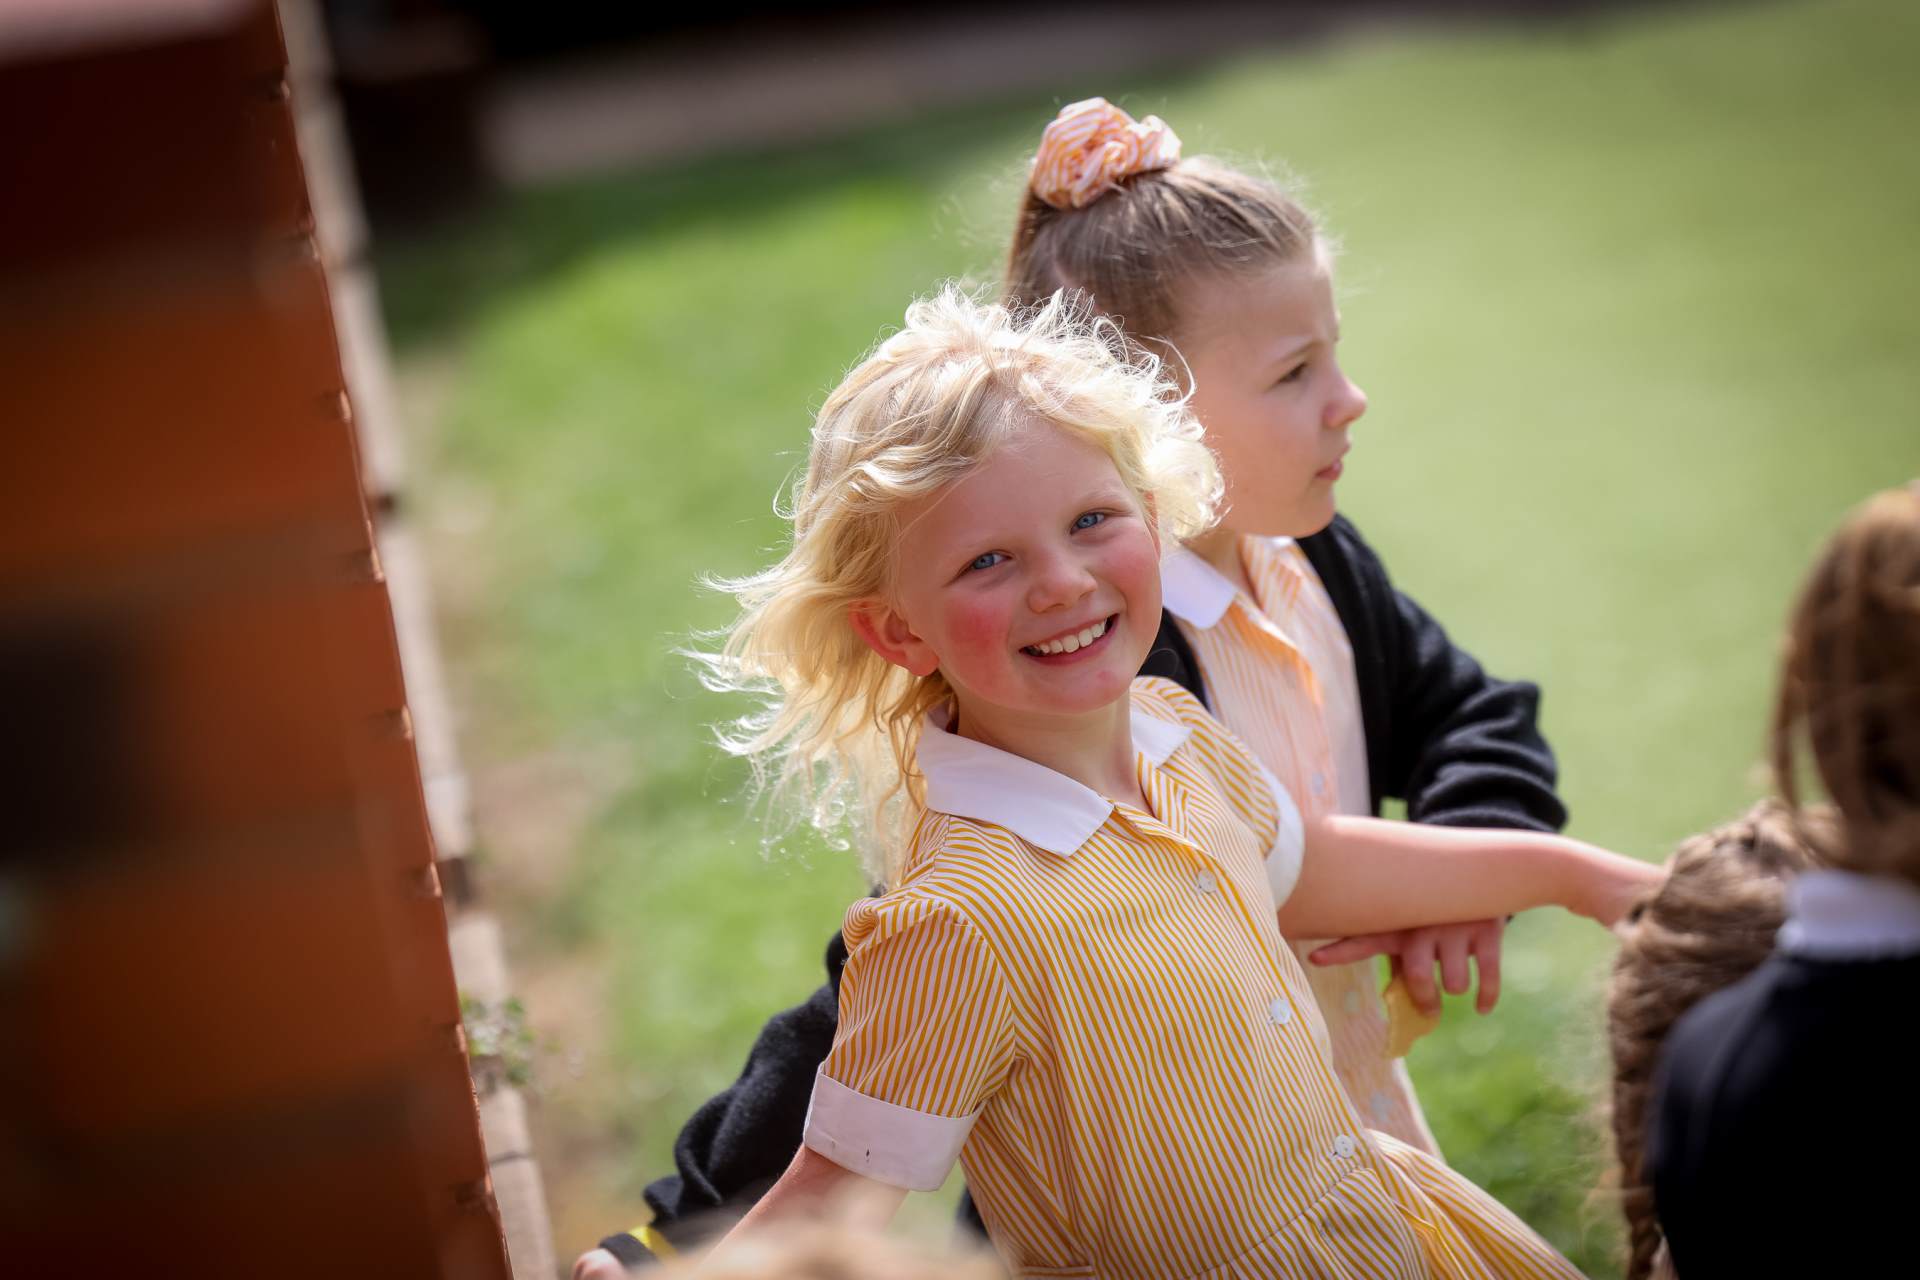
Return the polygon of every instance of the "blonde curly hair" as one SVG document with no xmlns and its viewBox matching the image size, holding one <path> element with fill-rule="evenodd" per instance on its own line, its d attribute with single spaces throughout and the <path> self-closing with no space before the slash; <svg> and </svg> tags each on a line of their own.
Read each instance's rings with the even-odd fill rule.
<svg viewBox="0 0 1920 1280">
<path fill-rule="evenodd" d="M 814 424 L 808 465 L 783 511 L 793 526 L 791 545 L 779 562 L 756 574 L 711 583 L 737 597 L 742 611 L 717 653 L 699 654 L 708 688 L 757 694 L 762 705 L 719 731 L 723 748 L 748 760 L 772 814 L 797 812 L 836 843 L 854 843 L 869 874 L 882 884 L 895 883 L 909 816 L 923 800 L 923 784 L 912 763 L 921 717 L 952 693 L 940 672 L 919 678 L 879 658 L 856 635 L 848 619 L 853 605 L 891 594 L 900 507 L 964 478 L 1018 429 L 1038 418 L 1101 446 L 1166 541 L 1192 537 L 1210 524 L 1222 483 L 1179 388 L 1156 357 L 1130 341 L 1114 323 L 1061 293 L 1027 307 L 981 303 L 951 284 L 907 309 L 904 325 L 857 364 L 827 399 Z"/>
</svg>

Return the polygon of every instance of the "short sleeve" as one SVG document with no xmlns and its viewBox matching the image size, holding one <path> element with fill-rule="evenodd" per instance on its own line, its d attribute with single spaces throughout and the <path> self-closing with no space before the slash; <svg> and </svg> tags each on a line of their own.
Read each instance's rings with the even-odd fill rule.
<svg viewBox="0 0 1920 1280">
<path fill-rule="evenodd" d="M 851 1171 L 909 1190 L 935 1190 L 944 1182 L 981 1108 L 1005 1079 L 1011 1057 L 1012 1021 L 1010 992 L 997 958 L 977 927 L 952 904 L 917 892 L 903 892 L 854 904 L 843 927 L 850 953 L 841 980 L 838 1034 L 817 1076 L 804 1133 L 804 1144 Z"/>
<path fill-rule="evenodd" d="M 1266 766 L 1256 760 L 1260 772 L 1271 791 L 1277 813 L 1275 837 L 1265 859 L 1268 882 L 1272 890 L 1276 909 L 1287 901 L 1298 881 L 1304 858 L 1304 825 L 1301 813 L 1288 790 Z"/>
<path fill-rule="evenodd" d="M 1304 855 L 1304 823 L 1294 798 L 1250 748 L 1215 718 L 1186 690 L 1163 678 L 1142 677 L 1133 682 L 1135 700 L 1152 715 L 1184 725 L 1192 731 L 1191 740 L 1222 793 L 1249 827 L 1267 846 L 1264 864 L 1276 908 L 1287 900 L 1298 881 Z"/>
</svg>

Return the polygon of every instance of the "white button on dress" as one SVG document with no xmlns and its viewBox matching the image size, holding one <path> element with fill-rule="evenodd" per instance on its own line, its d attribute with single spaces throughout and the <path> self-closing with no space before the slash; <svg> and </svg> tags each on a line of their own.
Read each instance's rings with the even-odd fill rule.
<svg viewBox="0 0 1920 1280">
<path fill-rule="evenodd" d="M 1293 1009 L 1289 1001 L 1284 997 L 1277 997 L 1270 1003 L 1269 1010 L 1270 1018 L 1277 1025 L 1284 1026 L 1291 1022 L 1293 1015 Z"/>
<path fill-rule="evenodd" d="M 1216 877 L 1209 871 L 1203 870 L 1196 875 L 1194 881 L 1194 887 L 1200 894 L 1210 894 L 1216 891 L 1217 885 Z"/>
<path fill-rule="evenodd" d="M 1353 1137 L 1343 1134 L 1335 1137 L 1332 1147 L 1332 1153 L 1335 1158 L 1345 1159 L 1352 1157 L 1357 1149 L 1357 1143 Z"/>
</svg>

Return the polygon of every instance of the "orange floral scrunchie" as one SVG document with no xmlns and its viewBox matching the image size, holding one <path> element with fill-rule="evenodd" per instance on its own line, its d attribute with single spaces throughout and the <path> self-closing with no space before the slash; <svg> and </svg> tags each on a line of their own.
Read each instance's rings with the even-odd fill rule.
<svg viewBox="0 0 1920 1280">
<path fill-rule="evenodd" d="M 1170 167 L 1180 158 L 1180 139 L 1164 122 L 1154 115 L 1138 121 L 1103 98 L 1095 97 L 1065 106 L 1045 130 L 1032 164 L 1029 185 L 1036 197 L 1059 210 L 1085 208 L 1129 176 Z"/>
</svg>

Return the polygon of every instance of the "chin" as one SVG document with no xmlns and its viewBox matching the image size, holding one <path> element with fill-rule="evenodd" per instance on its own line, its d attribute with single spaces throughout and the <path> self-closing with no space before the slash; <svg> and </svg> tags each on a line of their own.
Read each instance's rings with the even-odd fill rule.
<svg viewBox="0 0 1920 1280">
<path fill-rule="evenodd" d="M 1054 711 L 1068 714 L 1085 714 L 1109 707 L 1126 695 L 1138 666 L 1137 662 L 1134 669 L 1123 671 L 1117 667 L 1102 671 L 1079 687 L 1055 700 Z"/>
<path fill-rule="evenodd" d="M 1314 504 L 1308 509 L 1301 511 L 1295 523 L 1297 527 L 1289 530 L 1287 535 L 1296 538 L 1305 538 L 1324 531 L 1332 522 L 1338 511 L 1330 493 L 1324 502 Z"/>
</svg>

